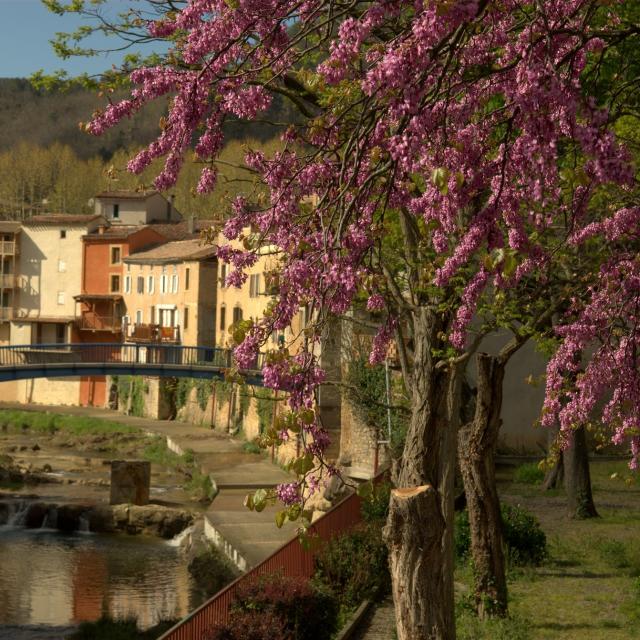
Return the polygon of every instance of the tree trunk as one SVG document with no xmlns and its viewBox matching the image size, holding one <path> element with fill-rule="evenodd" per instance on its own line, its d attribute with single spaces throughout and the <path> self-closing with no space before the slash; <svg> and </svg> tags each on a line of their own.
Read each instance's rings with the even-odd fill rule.
<svg viewBox="0 0 640 640">
<path fill-rule="evenodd" d="M 563 453 L 558 441 L 559 435 L 559 428 L 549 430 L 547 438 L 548 440 L 548 457 L 555 457 L 555 462 L 552 468 L 547 471 L 542 486 L 543 491 L 547 491 L 560 488 L 562 486 L 564 478 L 564 466 Z"/>
<path fill-rule="evenodd" d="M 563 452 L 565 471 L 564 483 L 567 496 L 569 515 L 573 518 L 584 519 L 598 516 L 593 500 L 591 485 L 586 434 L 584 427 L 579 427 L 573 431 L 568 447 Z"/>
<path fill-rule="evenodd" d="M 483 619 L 490 616 L 505 616 L 507 612 L 507 590 L 500 506 L 495 477 L 495 453 L 501 422 L 502 390 L 505 365 L 497 358 L 480 352 L 477 356 L 478 381 L 475 414 L 472 420 L 458 432 L 458 456 L 465 489 L 471 536 L 471 553 L 474 571 L 474 592 L 476 608 L 479 617 Z"/>
<path fill-rule="evenodd" d="M 389 515 L 384 534 L 388 547 L 398 640 L 455 640 L 453 576 L 453 490 L 456 456 L 456 436 L 460 380 L 459 367 L 437 369 L 430 350 L 437 344 L 442 325 L 425 309 L 420 309 L 414 316 L 414 358 L 411 384 L 412 396 L 412 414 L 402 457 L 397 468 L 396 489 L 391 493 Z"/>
</svg>

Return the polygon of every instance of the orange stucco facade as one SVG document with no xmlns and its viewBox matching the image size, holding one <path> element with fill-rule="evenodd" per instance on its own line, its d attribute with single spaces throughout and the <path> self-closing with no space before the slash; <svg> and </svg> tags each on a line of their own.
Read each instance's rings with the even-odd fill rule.
<svg viewBox="0 0 640 640">
<path fill-rule="evenodd" d="M 83 237 L 83 262 L 81 295 L 77 297 L 79 308 L 79 337 L 81 342 L 100 343 L 113 343 L 122 341 L 122 317 L 125 312 L 122 299 L 123 285 L 123 261 L 130 253 L 165 242 L 166 238 L 151 227 L 124 228 L 113 227 L 100 229 Z M 79 402 L 83 406 L 105 406 L 108 393 L 105 376 L 92 376 L 81 378 Z"/>
</svg>

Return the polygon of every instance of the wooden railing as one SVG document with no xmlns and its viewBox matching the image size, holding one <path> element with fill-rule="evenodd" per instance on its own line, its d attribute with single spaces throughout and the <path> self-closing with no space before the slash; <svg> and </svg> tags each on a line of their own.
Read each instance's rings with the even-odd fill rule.
<svg viewBox="0 0 640 640">
<path fill-rule="evenodd" d="M 134 342 L 139 342 L 144 343 L 149 342 L 153 343 L 160 342 L 180 342 L 180 331 L 179 327 L 166 327 L 155 324 L 135 324 L 129 327 L 128 339 Z"/>
<path fill-rule="evenodd" d="M 106 331 L 118 332 L 122 330 L 122 316 L 105 316 L 90 312 L 84 312 L 78 320 L 78 325 L 81 330 Z"/>
<path fill-rule="evenodd" d="M 14 241 L 0 240 L 0 254 L 9 255 L 14 255 L 16 252 L 16 242 Z"/>
<path fill-rule="evenodd" d="M 203 640 L 207 632 L 213 625 L 228 622 L 230 607 L 239 584 L 255 576 L 279 572 L 287 576 L 300 576 L 311 578 L 314 572 L 314 551 L 305 550 L 297 537 L 288 542 L 270 556 L 223 589 L 164 634 L 157 640 Z M 353 492 L 336 505 L 310 527 L 309 533 L 320 541 L 325 542 L 338 534 L 351 528 L 362 520 L 361 513 L 362 499 Z"/>
</svg>

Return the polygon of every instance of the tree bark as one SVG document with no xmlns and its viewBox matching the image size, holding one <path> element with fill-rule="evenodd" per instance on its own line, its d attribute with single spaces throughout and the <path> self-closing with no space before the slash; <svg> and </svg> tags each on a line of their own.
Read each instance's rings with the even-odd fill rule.
<svg viewBox="0 0 640 640">
<path fill-rule="evenodd" d="M 391 494 L 388 520 L 384 530 L 385 541 L 388 545 L 398 640 L 455 640 L 453 575 L 453 490 L 456 456 L 456 431 L 458 423 L 460 378 L 458 366 L 450 369 L 436 367 L 431 352 L 432 347 L 437 344 L 442 325 L 429 310 L 421 308 L 414 314 L 414 353 L 411 382 L 412 392 L 412 413 L 403 453 L 394 479 L 396 488 Z"/>
<path fill-rule="evenodd" d="M 558 440 L 559 436 L 559 428 L 549 429 L 548 436 L 548 456 L 556 456 L 556 460 L 552 468 L 547 471 L 542 486 L 543 491 L 547 491 L 560 488 L 563 484 L 564 476 L 564 463 L 562 450 L 559 446 Z"/>
<path fill-rule="evenodd" d="M 572 432 L 569 445 L 563 452 L 565 471 L 564 481 L 568 504 L 569 516 L 573 518 L 582 519 L 598 517 L 593 499 L 591 485 L 587 442 L 585 429 L 581 426 Z"/>
<path fill-rule="evenodd" d="M 471 536 L 471 553 L 474 571 L 474 592 L 476 608 L 479 617 L 483 619 L 490 616 L 506 616 L 508 607 L 500 503 L 495 480 L 495 453 L 501 422 L 502 391 L 505 364 L 495 357 L 482 353 L 476 355 L 478 378 L 474 418 L 458 432 L 458 456 L 465 489 Z"/>
</svg>

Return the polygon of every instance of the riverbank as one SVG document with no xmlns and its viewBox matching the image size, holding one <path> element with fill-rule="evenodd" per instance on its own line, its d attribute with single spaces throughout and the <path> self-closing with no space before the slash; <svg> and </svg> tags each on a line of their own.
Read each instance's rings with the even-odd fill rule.
<svg viewBox="0 0 640 640">
<path fill-rule="evenodd" d="M 243 505 L 244 494 L 259 488 L 272 487 L 280 483 L 291 481 L 291 476 L 275 464 L 263 453 L 252 453 L 245 450 L 243 441 L 204 427 L 173 421 L 161 421 L 125 415 L 109 410 L 90 407 L 61 407 L 45 405 L 21 405 L 13 403 L 0 403 L 0 410 L 18 410 L 32 412 L 44 412 L 54 415 L 67 415 L 112 423 L 118 423 L 163 438 L 172 452 L 179 455 L 192 457 L 203 475 L 211 479 L 216 496 L 212 503 L 203 510 L 206 537 L 226 554 L 239 569 L 243 571 L 260 562 L 293 537 L 296 528 L 291 522 L 279 529 L 274 524 L 276 506 L 270 506 L 260 513 L 248 511 Z M 160 472 L 159 465 L 152 465 L 152 472 Z M 163 504 L 168 499 L 163 495 Z"/>
</svg>

